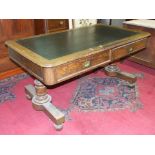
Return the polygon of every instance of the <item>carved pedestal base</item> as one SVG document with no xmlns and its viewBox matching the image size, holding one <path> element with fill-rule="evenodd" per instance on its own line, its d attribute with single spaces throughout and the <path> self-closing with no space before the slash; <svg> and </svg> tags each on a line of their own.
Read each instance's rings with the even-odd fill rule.
<svg viewBox="0 0 155 155">
<path fill-rule="evenodd" d="M 107 66 L 103 69 L 105 69 L 105 72 L 108 76 L 117 77 L 126 81 L 127 81 L 129 86 L 134 86 L 137 79 L 135 75 L 125 72 L 120 71 L 119 67 L 118 67 L 114 64 Z"/>
<path fill-rule="evenodd" d="M 50 95 L 47 94 L 47 89 L 40 81 L 36 80 L 34 81 L 35 85 L 35 88 L 33 85 L 29 85 L 25 86 L 25 90 L 26 96 L 28 99 L 32 99 L 32 103 L 33 107 L 35 110 L 44 111 L 48 116 L 54 123 L 54 128 L 55 126 L 56 130 L 61 130 L 63 128 L 63 124 L 65 120 L 65 118 L 64 114 L 55 107 L 51 102 L 52 99 Z"/>
</svg>

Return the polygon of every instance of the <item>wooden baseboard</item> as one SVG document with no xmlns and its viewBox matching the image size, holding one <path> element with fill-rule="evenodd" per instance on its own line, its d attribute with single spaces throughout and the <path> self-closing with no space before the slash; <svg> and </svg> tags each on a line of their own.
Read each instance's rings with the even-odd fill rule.
<svg viewBox="0 0 155 155">
<path fill-rule="evenodd" d="M 18 68 L 13 69 L 2 73 L 0 73 L 0 80 L 10 77 L 17 74 L 23 73 L 26 72 L 22 69 L 18 67 Z"/>
</svg>

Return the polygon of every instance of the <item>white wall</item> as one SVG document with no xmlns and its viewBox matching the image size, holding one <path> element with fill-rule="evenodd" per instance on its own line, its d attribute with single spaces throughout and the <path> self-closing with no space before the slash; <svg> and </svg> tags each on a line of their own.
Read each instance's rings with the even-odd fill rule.
<svg viewBox="0 0 155 155">
<path fill-rule="evenodd" d="M 122 27 L 123 25 L 123 21 L 124 23 L 125 19 L 111 19 L 111 25 L 115 26 L 119 26 Z M 72 29 L 73 27 L 73 19 L 69 19 L 69 29 Z M 105 24 L 109 25 L 110 23 L 110 19 L 102 19 L 102 22 Z M 96 19 L 89 19 L 91 23 L 92 22 L 93 24 L 96 23 Z M 78 26 L 76 27 L 79 27 L 78 23 L 80 19 L 76 19 L 76 22 Z"/>
<path fill-rule="evenodd" d="M 92 25 L 97 23 L 97 19 L 69 19 L 69 29 L 81 27 L 86 26 Z"/>
<path fill-rule="evenodd" d="M 72 19 L 69 19 L 69 29 L 72 29 L 73 27 Z"/>
</svg>

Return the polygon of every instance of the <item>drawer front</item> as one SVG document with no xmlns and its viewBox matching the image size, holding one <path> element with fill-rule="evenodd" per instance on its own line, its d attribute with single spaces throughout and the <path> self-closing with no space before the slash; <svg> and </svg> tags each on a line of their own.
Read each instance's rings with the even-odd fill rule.
<svg viewBox="0 0 155 155">
<path fill-rule="evenodd" d="M 115 60 L 126 56 L 133 53 L 138 51 L 146 47 L 146 41 L 148 40 L 144 39 L 142 40 L 128 44 L 124 45 L 125 46 L 118 47 L 112 50 L 112 60 Z"/>
<path fill-rule="evenodd" d="M 94 68 L 99 65 L 105 64 L 103 63 L 109 61 L 110 61 L 109 51 L 103 51 L 103 52 L 92 55 L 90 55 L 86 57 L 78 59 L 75 60 L 62 65 L 56 67 L 56 74 L 57 80 L 61 80 L 61 78 L 66 78 L 64 77 L 70 76 L 74 77 L 74 74 L 77 75 L 81 73 L 81 71 L 84 71 L 85 72 Z"/>
</svg>

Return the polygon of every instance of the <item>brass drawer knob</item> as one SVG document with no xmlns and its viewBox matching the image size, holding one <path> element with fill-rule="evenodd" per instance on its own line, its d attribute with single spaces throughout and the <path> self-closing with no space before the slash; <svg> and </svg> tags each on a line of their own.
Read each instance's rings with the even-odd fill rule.
<svg viewBox="0 0 155 155">
<path fill-rule="evenodd" d="M 91 65 L 90 61 L 85 61 L 83 66 L 85 67 L 83 68 L 86 68 L 90 66 Z"/>
<path fill-rule="evenodd" d="M 129 49 L 129 53 L 133 52 L 133 48 L 131 46 Z"/>
</svg>

